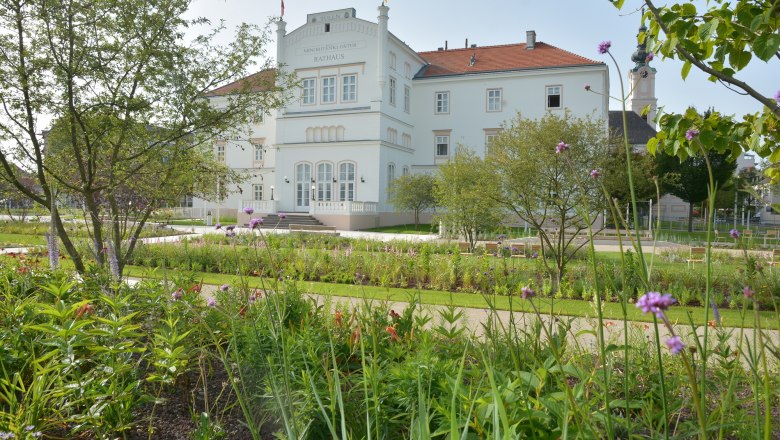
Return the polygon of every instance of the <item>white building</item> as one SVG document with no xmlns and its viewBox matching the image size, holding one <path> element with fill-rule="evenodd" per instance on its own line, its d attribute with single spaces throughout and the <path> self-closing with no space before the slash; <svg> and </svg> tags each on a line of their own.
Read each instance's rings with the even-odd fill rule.
<svg viewBox="0 0 780 440">
<path fill-rule="evenodd" d="M 465 145 L 481 153 L 502 124 L 520 112 L 526 117 L 541 117 L 546 111 L 563 112 L 566 108 L 575 116 L 608 119 L 608 97 L 584 92 L 583 86 L 590 83 L 595 89 L 609 90 L 608 66 L 536 40 L 535 31 L 527 31 L 525 43 L 480 47 L 473 45 L 455 49 L 447 47 L 428 52 L 416 52 L 388 30 L 388 6 L 381 5 L 376 23 L 357 18 L 355 8 L 309 14 L 305 25 L 288 33 L 284 21 L 277 22 L 277 58 L 280 68 L 295 72 L 301 84 L 299 97 L 252 127 L 250 139 L 217 141 L 216 154 L 232 167 L 246 172 L 250 179 L 218 206 L 222 215 L 238 215 L 239 224 L 249 221 L 241 212 L 244 207 L 253 206 L 256 215 L 280 212 L 310 214 L 323 223 L 343 229 L 359 229 L 411 221 L 410 215 L 395 213 L 386 196 L 388 183 L 398 175 L 431 171 L 451 157 L 456 146 Z M 215 105 L 237 87 L 231 83 L 209 94 Z M 217 204 L 195 199 L 196 212 L 217 211 Z"/>
</svg>

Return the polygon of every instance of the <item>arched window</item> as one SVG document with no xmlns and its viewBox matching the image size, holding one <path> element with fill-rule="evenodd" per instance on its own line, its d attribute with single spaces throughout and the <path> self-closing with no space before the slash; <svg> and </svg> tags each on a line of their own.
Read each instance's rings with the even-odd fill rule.
<svg viewBox="0 0 780 440">
<path fill-rule="evenodd" d="M 354 201 L 355 185 L 355 164 L 351 162 L 346 162 L 339 164 L 339 201 Z"/>
<path fill-rule="evenodd" d="M 335 180 L 333 174 L 333 164 L 326 162 L 322 162 L 317 164 L 316 179 L 316 185 L 317 191 L 316 196 L 317 200 L 324 201 L 332 201 L 333 181 Z"/>
<path fill-rule="evenodd" d="M 395 178 L 395 164 L 393 163 L 389 163 L 387 169 L 387 177 L 388 187 Z"/>
<path fill-rule="evenodd" d="M 295 168 L 296 171 L 295 178 L 296 209 L 301 210 L 308 209 L 309 205 L 311 177 L 312 170 L 311 169 L 311 164 L 307 163 L 298 163 Z"/>
</svg>

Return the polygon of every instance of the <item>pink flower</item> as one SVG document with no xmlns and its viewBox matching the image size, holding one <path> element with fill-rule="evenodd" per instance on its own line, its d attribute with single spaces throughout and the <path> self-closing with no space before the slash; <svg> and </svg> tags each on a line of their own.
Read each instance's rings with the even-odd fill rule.
<svg viewBox="0 0 780 440">
<path fill-rule="evenodd" d="M 183 289 L 179 288 L 171 294 L 173 301 L 177 301 L 181 299 L 183 296 Z"/>
<path fill-rule="evenodd" d="M 686 132 L 685 136 L 687 140 L 691 141 L 691 140 L 699 135 L 699 130 L 697 129 L 690 129 Z"/>
<path fill-rule="evenodd" d="M 595 169 L 590 172 L 590 177 L 594 179 L 598 179 L 601 175 L 601 173 L 599 170 Z"/>
<path fill-rule="evenodd" d="M 775 95 L 774 99 L 778 102 L 779 105 L 780 103 L 780 91 L 779 89 Z"/>
<path fill-rule="evenodd" d="M 284 213 L 278 213 L 278 218 L 280 219 L 284 219 L 286 218 L 286 214 Z"/>
<path fill-rule="evenodd" d="M 569 149 L 569 145 L 562 141 L 560 141 L 557 145 L 555 150 L 556 154 L 559 154 Z"/>
<path fill-rule="evenodd" d="M 678 354 L 684 349 L 685 345 L 681 340 L 679 336 L 673 336 L 666 340 L 666 344 L 672 354 Z"/>
<path fill-rule="evenodd" d="M 207 300 L 207 305 L 210 307 L 216 307 L 217 303 L 216 301 L 213 297 L 209 297 Z"/>
<path fill-rule="evenodd" d="M 649 52 L 646 57 L 646 62 L 649 62 L 653 60 L 654 58 L 654 54 L 653 52 Z"/>
<path fill-rule="evenodd" d="M 611 46 L 611 41 L 607 40 L 606 41 L 602 41 L 598 46 L 598 51 L 600 54 L 604 54 L 608 53 Z"/>
<path fill-rule="evenodd" d="M 745 286 L 743 289 L 743 294 L 745 298 L 751 298 L 753 297 L 755 293 L 749 286 Z"/>
<path fill-rule="evenodd" d="M 527 299 L 536 295 L 536 292 L 528 286 L 525 286 L 521 288 L 521 298 L 523 299 Z"/>
<path fill-rule="evenodd" d="M 737 239 L 738 239 L 740 235 L 739 231 L 735 229 L 731 229 L 729 232 L 729 234 L 732 238 Z"/>
<path fill-rule="evenodd" d="M 637 300 L 636 307 L 641 309 L 645 313 L 654 313 L 659 318 L 663 318 L 665 313 L 662 313 L 677 301 L 669 294 L 662 294 L 658 292 L 648 292 Z"/>
</svg>

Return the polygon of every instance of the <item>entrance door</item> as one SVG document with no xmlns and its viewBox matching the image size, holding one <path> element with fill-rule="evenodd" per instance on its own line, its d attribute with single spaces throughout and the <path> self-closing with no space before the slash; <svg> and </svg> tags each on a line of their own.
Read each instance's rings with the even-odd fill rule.
<svg viewBox="0 0 780 440">
<path fill-rule="evenodd" d="M 296 211 L 303 212 L 308 212 L 310 204 L 310 189 L 312 173 L 311 165 L 307 163 L 301 163 L 296 166 L 295 180 L 296 202 Z"/>
</svg>

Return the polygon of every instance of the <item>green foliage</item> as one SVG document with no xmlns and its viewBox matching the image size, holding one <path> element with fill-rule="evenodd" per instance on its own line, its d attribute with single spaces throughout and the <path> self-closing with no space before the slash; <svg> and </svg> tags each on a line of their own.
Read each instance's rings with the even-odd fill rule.
<svg viewBox="0 0 780 440">
<path fill-rule="evenodd" d="M 120 275 L 125 259 L 133 252 L 133 241 L 122 241 L 125 235 L 136 239 L 154 209 L 185 194 L 213 196 L 215 177 L 230 183 L 237 177 L 211 156 L 214 139 L 247 137 L 238 127 L 246 127 L 259 116 L 257 110 L 268 111 L 283 104 L 292 78 L 281 72 L 268 71 L 245 80 L 216 106 L 206 99 L 208 91 L 246 77 L 257 65 L 268 35 L 249 25 L 242 25 L 226 47 L 212 45 L 221 28 L 193 38 L 184 36 L 186 30 L 207 21 L 186 19 L 188 0 L 162 0 L 150 4 L 129 0 L 109 0 L 99 5 L 83 0 L 54 5 L 42 0 L 22 3 L 12 0 L 0 0 L 0 26 L 9 32 L 0 41 L 0 68 L 0 100 L 7 108 L 0 120 L 4 142 L 0 150 L 0 180 L 10 181 L 24 196 L 48 210 L 59 196 L 81 203 L 92 232 L 92 256 L 101 267 L 108 262 L 103 247 L 110 249 L 118 262 L 111 266 L 115 277 Z M 54 215 L 55 228 L 78 271 L 85 274 L 84 250 L 73 244 L 58 216 Z M 25 185 L 12 165 L 18 160 L 34 179 L 33 185 Z M 53 127 L 39 127 L 39 121 L 54 120 Z M 46 150 L 40 132 L 46 133 Z"/>
<path fill-rule="evenodd" d="M 419 174 L 415 175 L 409 174 L 394 179 L 390 184 L 388 190 L 388 198 L 390 203 L 394 206 L 397 211 L 413 211 L 415 215 L 415 229 L 419 230 L 419 213 L 434 206 L 436 202 L 434 195 L 435 178 L 427 174 Z"/>
<path fill-rule="evenodd" d="M 537 120 L 525 118 L 518 114 L 494 141 L 491 153 L 485 158 L 484 181 L 497 183 L 485 185 L 484 195 L 494 200 L 505 210 L 515 215 L 539 231 L 545 254 L 552 256 L 556 266 L 548 271 L 560 280 L 563 275 L 567 262 L 585 242 L 573 240 L 577 235 L 588 229 L 588 217 L 592 223 L 604 206 L 602 193 L 595 180 L 589 177 L 590 172 L 604 162 L 609 150 L 610 141 L 605 134 L 602 121 L 574 118 L 567 112 L 562 115 L 548 113 L 542 118 Z M 555 147 L 561 142 L 565 142 L 570 148 L 558 154 Z"/>
<path fill-rule="evenodd" d="M 780 104 L 771 96 L 765 96 L 739 77 L 739 73 L 750 64 L 762 66 L 771 73 L 771 59 L 780 57 L 779 12 L 780 6 L 775 2 L 766 2 L 759 0 L 741 0 L 734 2 L 717 1 L 709 2 L 700 10 L 691 2 L 672 3 L 665 6 L 656 6 L 652 0 L 644 0 L 648 9 L 644 16 L 649 22 L 649 32 L 639 35 L 640 41 L 649 40 L 649 47 L 663 56 L 684 61 L 681 77 L 686 78 L 692 66 L 709 75 L 709 80 L 750 96 L 764 107 L 764 112 L 746 115 L 738 122 L 731 118 L 720 118 L 702 123 L 701 119 L 690 112 L 661 118 L 659 140 L 670 139 L 666 152 L 684 159 L 692 152 L 686 149 L 682 137 L 687 129 L 693 127 L 702 130 L 702 141 L 706 149 L 731 154 L 735 158 L 744 149 L 754 151 L 763 157 L 770 157 L 770 163 L 776 163 L 780 154 L 778 133 L 780 133 Z M 773 165 L 767 173 L 775 180 L 780 173 Z M 651 141 L 647 148 L 652 151 L 658 141 Z M 622 2 L 613 2 L 619 9 L 623 6 Z"/>
<path fill-rule="evenodd" d="M 479 234 L 495 228 L 503 218 L 503 212 L 495 201 L 490 195 L 497 182 L 494 177 L 495 173 L 488 168 L 485 162 L 472 151 L 464 147 L 458 147 L 451 161 L 440 166 L 436 177 L 435 188 L 436 204 L 445 210 L 437 216 L 444 223 L 447 230 L 455 231 L 468 241 L 472 250 Z"/>
</svg>

